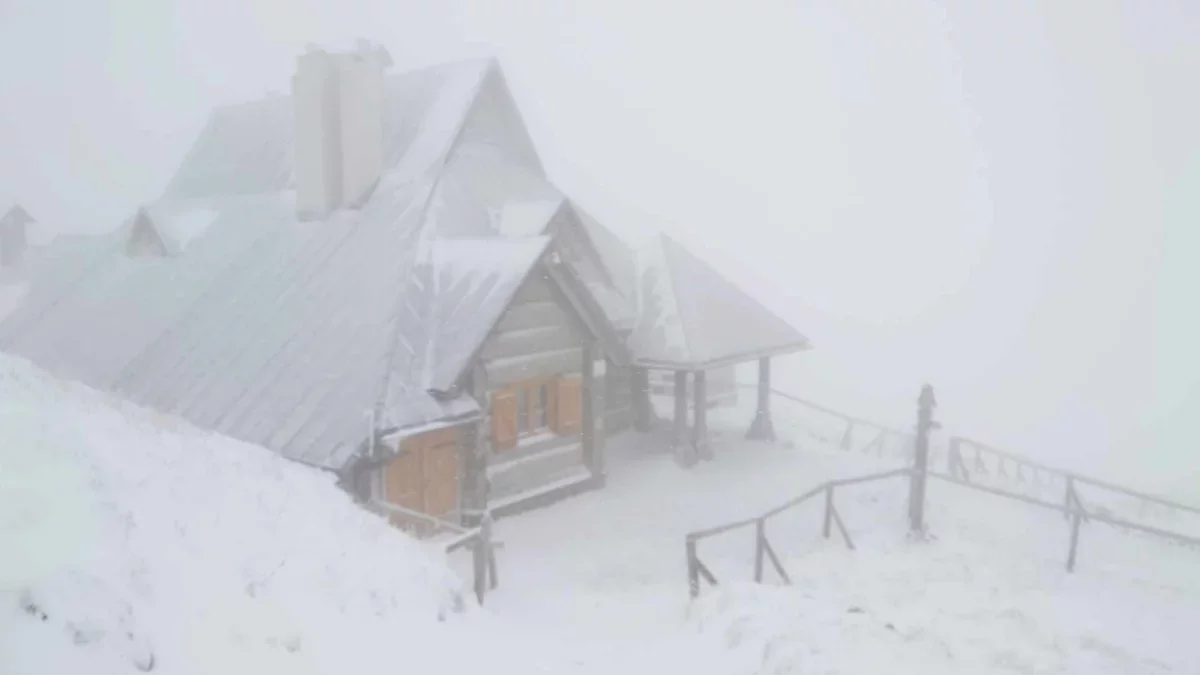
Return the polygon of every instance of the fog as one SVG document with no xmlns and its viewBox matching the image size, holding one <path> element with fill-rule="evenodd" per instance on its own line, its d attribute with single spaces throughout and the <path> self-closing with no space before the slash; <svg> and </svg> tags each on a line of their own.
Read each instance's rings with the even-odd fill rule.
<svg viewBox="0 0 1200 675">
<path fill-rule="evenodd" d="M 1200 10 L 1185 0 L 852 3 L 762 0 L 735 3 L 517 0 L 501 3 L 241 0 L 197 1 L 0 0 L 0 209 L 18 201 L 36 216 L 69 229 L 107 229 L 160 191 L 213 105 L 287 91 L 294 58 L 307 43 L 340 44 L 362 36 L 386 44 L 400 68 L 484 53 L 498 56 L 552 178 L 605 222 L 635 236 L 655 227 L 668 228 L 754 291 L 812 338 L 816 348 L 781 365 L 780 386 L 858 414 L 907 425 L 920 384 L 934 384 L 946 428 L 1025 453 L 1165 489 L 1200 493 L 1200 460 L 1189 422 L 1200 417 L 1200 328 L 1192 303 L 1200 210 L 1200 106 L 1194 82 L 1200 67 Z"/>
</svg>

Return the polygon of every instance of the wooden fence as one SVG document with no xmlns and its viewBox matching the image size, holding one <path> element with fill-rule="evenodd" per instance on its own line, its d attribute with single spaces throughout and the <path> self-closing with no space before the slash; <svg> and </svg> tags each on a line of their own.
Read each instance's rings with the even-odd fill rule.
<svg viewBox="0 0 1200 675">
<path fill-rule="evenodd" d="M 372 510 L 386 517 L 397 517 L 405 521 L 423 523 L 438 531 L 450 533 L 452 537 L 445 547 L 447 554 L 463 549 L 470 549 L 472 556 L 473 578 L 473 589 L 478 601 L 482 606 L 488 591 L 496 589 L 498 585 L 498 578 L 495 551 L 503 547 L 503 543 L 493 540 L 493 519 L 490 513 L 482 513 L 479 527 L 467 528 L 425 513 L 381 500 L 375 500 L 370 503 Z"/>
<path fill-rule="evenodd" d="M 910 469 L 899 469 L 882 473 L 826 482 L 799 496 L 756 517 L 729 523 L 686 535 L 685 542 L 690 596 L 694 598 L 699 594 L 701 578 L 712 586 L 718 583 L 712 572 L 700 559 L 697 546 L 700 541 L 753 526 L 755 531 L 754 579 L 756 583 L 762 583 L 765 559 L 769 559 L 776 572 L 784 582 L 790 584 L 790 578 L 768 538 L 766 529 L 767 521 L 824 493 L 825 503 L 823 526 L 823 537 L 830 538 L 832 525 L 836 524 L 848 548 L 854 550 L 854 545 L 845 525 L 836 509 L 834 498 L 835 488 L 911 475 Z"/>
<path fill-rule="evenodd" d="M 1119 517 L 1110 509 L 1086 504 L 1078 492 L 1081 486 L 1137 500 L 1144 511 L 1152 506 L 1174 513 L 1200 514 L 1199 508 L 1053 467 L 961 437 L 951 437 L 941 453 L 932 452 L 923 474 L 912 466 L 885 472 L 826 482 L 791 500 L 758 516 L 686 534 L 685 541 L 689 595 L 694 598 L 699 595 L 701 579 L 714 587 L 718 581 L 710 568 L 701 560 L 698 545 L 701 541 L 751 527 L 755 529 L 754 582 L 763 581 L 765 564 L 768 560 L 780 579 L 789 585 L 792 581 L 767 535 L 767 523 L 772 518 L 824 493 L 825 505 L 822 533 L 828 539 L 835 523 L 848 548 L 854 549 L 853 541 L 834 503 L 835 488 L 907 476 L 912 481 L 923 481 L 930 477 L 972 490 L 1058 512 L 1070 521 L 1066 566 L 1067 572 L 1073 572 L 1077 563 L 1081 526 L 1086 523 L 1102 523 L 1122 530 L 1149 535 L 1180 544 L 1200 548 L 1200 538 Z M 907 455 L 914 456 L 916 434 L 841 413 L 787 393 L 772 389 L 775 396 L 800 404 L 841 421 L 845 425 L 840 446 L 851 451 L 855 428 L 870 428 L 876 431 L 875 439 L 860 449 L 882 455 L 883 444 L 888 437 L 899 437 L 910 449 Z M 1061 485 L 1061 497 L 1045 498 L 1038 489 L 1032 495 L 1012 488 L 1021 484 L 1055 489 Z M 993 476 L 1003 479 L 999 481 L 984 480 Z"/>
<path fill-rule="evenodd" d="M 856 450 L 865 454 L 881 457 L 889 455 L 904 457 L 912 457 L 915 441 L 915 434 L 890 425 L 843 413 L 788 392 L 773 388 L 770 395 L 799 405 L 821 414 L 832 420 L 837 428 L 832 437 L 817 433 L 813 435 L 823 441 L 834 444 L 846 451 Z M 738 388 L 758 390 L 756 384 L 738 383 Z M 866 442 L 860 442 L 863 431 L 867 436 Z"/>
</svg>

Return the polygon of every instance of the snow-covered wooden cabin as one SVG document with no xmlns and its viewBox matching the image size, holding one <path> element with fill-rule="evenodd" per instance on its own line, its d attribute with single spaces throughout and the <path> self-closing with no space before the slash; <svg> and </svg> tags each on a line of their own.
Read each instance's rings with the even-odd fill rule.
<svg viewBox="0 0 1200 675">
<path fill-rule="evenodd" d="M 663 237 L 667 258 L 635 254 L 549 182 L 496 62 L 479 59 L 391 75 L 386 53 L 372 47 L 349 53 L 308 52 L 298 59 L 291 94 L 216 109 L 162 196 L 109 236 L 75 239 L 35 276 L 22 306 L 0 322 L 0 346 L 58 373 L 334 473 L 357 495 L 453 520 L 491 510 L 514 510 L 602 484 L 605 435 L 650 423 L 647 368 L 704 368 L 804 348 L 804 338 L 747 298 L 672 241 Z M 722 344 L 681 335 L 731 320 L 762 323 L 752 343 Z M 710 310 L 742 314 L 711 317 Z"/>
</svg>

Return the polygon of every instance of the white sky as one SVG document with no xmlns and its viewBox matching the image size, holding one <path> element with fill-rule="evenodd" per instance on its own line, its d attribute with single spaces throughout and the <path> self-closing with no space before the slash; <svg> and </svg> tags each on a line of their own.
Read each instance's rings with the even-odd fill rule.
<svg viewBox="0 0 1200 675">
<path fill-rule="evenodd" d="M 37 217 L 72 228 L 107 229 L 162 189 L 212 105 L 287 90 L 294 57 L 306 43 L 344 43 L 360 36 L 386 43 L 401 68 L 486 52 L 498 55 L 553 178 L 617 230 L 663 221 L 729 268 L 740 268 L 779 290 L 768 300 L 813 337 L 819 348 L 788 365 L 789 387 L 868 414 L 906 422 L 921 381 L 937 386 L 946 426 L 1031 453 L 1167 472 L 1189 472 L 1200 485 L 1200 453 L 1190 420 L 1200 418 L 1200 322 L 1196 317 L 1194 262 L 1200 252 L 1200 102 L 1195 81 L 1200 68 L 1200 12 L 1187 0 L 1052 0 L 861 2 L 801 0 L 389 1 L 359 0 L 0 0 L 0 208 L 19 200 Z"/>
</svg>

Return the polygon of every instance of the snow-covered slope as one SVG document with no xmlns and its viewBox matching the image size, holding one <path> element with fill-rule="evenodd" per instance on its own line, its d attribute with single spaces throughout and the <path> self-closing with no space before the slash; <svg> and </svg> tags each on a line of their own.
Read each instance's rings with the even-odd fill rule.
<svg viewBox="0 0 1200 675">
<path fill-rule="evenodd" d="M 259 448 L 211 435 L 148 411 L 120 404 L 82 387 L 60 383 L 24 362 L 0 354 L 0 671 L 6 675 L 165 673 L 329 673 L 397 671 L 467 673 L 484 664 L 517 664 L 518 672 L 537 672 L 536 659 L 550 658 L 499 630 L 471 601 L 439 552 L 409 538 L 354 505 L 326 474 L 285 461 Z"/>
</svg>

